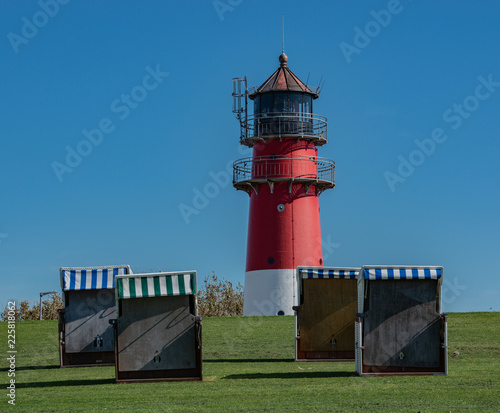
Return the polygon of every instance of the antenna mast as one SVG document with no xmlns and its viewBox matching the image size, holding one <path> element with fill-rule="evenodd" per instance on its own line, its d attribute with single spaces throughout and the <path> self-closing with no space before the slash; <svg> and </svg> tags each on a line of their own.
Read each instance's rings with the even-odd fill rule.
<svg viewBox="0 0 500 413">
<path fill-rule="evenodd" d="M 284 13 L 282 13 L 282 53 L 284 53 Z"/>
</svg>

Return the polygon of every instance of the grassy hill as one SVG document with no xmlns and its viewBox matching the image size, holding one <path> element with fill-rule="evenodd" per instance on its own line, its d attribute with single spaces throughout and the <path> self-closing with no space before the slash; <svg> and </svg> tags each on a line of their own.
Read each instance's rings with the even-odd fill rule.
<svg viewBox="0 0 500 413">
<path fill-rule="evenodd" d="M 224 412 L 228 411 L 339 412 L 379 411 L 388 412 L 500 412 L 500 313 L 450 313 L 448 325 L 449 349 L 449 376 L 359 377 L 354 374 L 354 363 L 294 363 L 294 317 L 268 317 L 208 318 L 203 320 L 203 382 L 140 383 L 114 384 L 114 367 L 73 368 L 59 369 L 58 364 L 57 321 L 16 322 L 17 375 L 16 407 L 8 405 L 5 387 L 0 400 L 0 410 L 45 412 L 52 411 L 164 411 L 181 412 L 204 411 Z M 0 365 L 0 383 L 7 384 L 7 323 L 0 322 L 2 357 Z"/>
</svg>

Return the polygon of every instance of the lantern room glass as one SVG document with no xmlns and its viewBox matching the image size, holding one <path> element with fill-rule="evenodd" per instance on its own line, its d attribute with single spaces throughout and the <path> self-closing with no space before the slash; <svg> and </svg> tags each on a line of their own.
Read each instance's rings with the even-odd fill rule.
<svg viewBox="0 0 500 413">
<path fill-rule="evenodd" d="M 272 93 L 265 93 L 255 97 L 254 102 L 254 115 L 257 117 L 262 114 L 267 114 L 271 113 L 276 114 L 281 113 L 312 114 L 312 97 L 310 94 L 297 92 L 290 92 L 278 93 L 274 92 Z"/>
<path fill-rule="evenodd" d="M 309 93 L 293 92 L 268 92 L 257 95 L 254 99 L 254 117 L 255 121 L 254 130 L 254 136 L 276 136 L 291 135 L 295 136 L 313 133 L 312 97 Z"/>
</svg>

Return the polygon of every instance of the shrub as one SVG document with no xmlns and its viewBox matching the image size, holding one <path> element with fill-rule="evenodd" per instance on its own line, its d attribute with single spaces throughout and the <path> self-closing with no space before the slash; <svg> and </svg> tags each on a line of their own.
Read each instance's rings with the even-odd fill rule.
<svg viewBox="0 0 500 413">
<path fill-rule="evenodd" d="M 49 295 L 49 298 L 42 302 L 43 308 L 42 316 L 44 320 L 58 320 L 58 309 L 62 308 L 62 298 L 58 293 Z M 39 320 L 39 303 L 35 303 L 31 308 L 28 300 L 23 300 L 20 304 L 16 305 L 15 316 L 16 321 L 33 320 Z M 8 308 L 6 305 L 3 312 L 0 315 L 0 320 L 7 320 L 8 314 Z"/>
<path fill-rule="evenodd" d="M 213 273 L 205 277 L 204 284 L 199 290 L 197 294 L 198 302 L 198 315 L 205 317 L 243 316 L 243 287 L 240 283 L 234 288 L 232 283 L 224 278 L 220 279 Z"/>
</svg>

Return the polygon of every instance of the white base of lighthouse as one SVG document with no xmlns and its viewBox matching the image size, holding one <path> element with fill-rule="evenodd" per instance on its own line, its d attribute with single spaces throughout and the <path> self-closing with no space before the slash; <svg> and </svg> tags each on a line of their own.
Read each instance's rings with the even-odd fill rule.
<svg viewBox="0 0 500 413">
<path fill-rule="evenodd" d="M 243 316 L 264 316 L 287 315 L 295 315 L 292 306 L 296 305 L 295 290 L 295 269 L 272 269 L 268 270 L 259 270 L 246 272 L 245 276 Z"/>
</svg>

